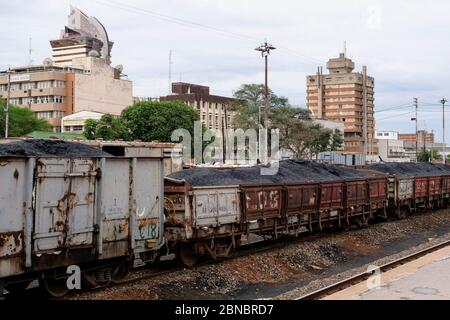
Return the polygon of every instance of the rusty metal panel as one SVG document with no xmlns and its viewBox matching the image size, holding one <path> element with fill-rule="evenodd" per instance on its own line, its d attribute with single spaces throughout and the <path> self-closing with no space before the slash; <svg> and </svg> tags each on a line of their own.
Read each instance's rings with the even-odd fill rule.
<svg viewBox="0 0 450 320">
<path fill-rule="evenodd" d="M 327 210 L 338 209 L 343 207 L 343 183 L 334 183 L 332 184 L 322 184 L 321 187 L 320 210 Z"/>
<path fill-rule="evenodd" d="M 373 179 L 369 180 L 369 189 L 370 199 L 372 202 L 375 201 L 381 201 L 386 199 L 387 195 L 387 179 L 380 179 L 372 180 Z"/>
<path fill-rule="evenodd" d="M 306 211 L 313 211 L 317 210 L 317 203 L 318 199 L 319 185 L 300 185 L 296 186 L 288 186 L 286 191 L 287 193 L 287 215 L 296 215 Z"/>
<path fill-rule="evenodd" d="M 239 191 L 238 187 L 218 187 L 214 188 L 195 188 L 193 192 L 194 221 L 193 226 L 196 227 L 211 226 L 213 227 L 226 224 L 239 223 L 241 216 L 239 206 Z"/>
<path fill-rule="evenodd" d="M 134 210 L 134 230 L 136 245 L 135 251 L 142 252 L 149 250 L 156 250 L 162 242 L 163 227 L 164 197 L 163 166 L 162 159 L 143 159 L 133 159 L 133 185 L 132 195 Z"/>
<path fill-rule="evenodd" d="M 423 197 L 427 197 L 428 195 L 428 177 L 416 177 L 415 180 L 415 197 L 418 198 Z"/>
<path fill-rule="evenodd" d="M 101 159 L 99 166 L 102 173 L 99 183 L 97 211 L 97 220 L 100 226 L 99 251 L 102 259 L 125 255 L 132 249 L 135 253 L 140 253 L 158 249 L 162 243 L 162 225 L 164 210 L 163 169 L 162 158 L 124 158 L 109 158 Z"/>
<path fill-rule="evenodd" d="M 353 181 L 355 182 L 350 182 L 346 183 L 347 191 L 347 205 L 348 207 L 352 206 L 363 205 L 368 204 L 368 199 L 369 199 L 367 182 L 365 181 Z"/>
<path fill-rule="evenodd" d="M 450 176 L 443 176 L 442 179 L 442 189 L 443 193 L 450 193 Z"/>
<path fill-rule="evenodd" d="M 36 254 L 48 251 L 57 251 L 65 247 L 93 245 L 94 217 L 95 165 L 94 160 L 84 159 L 44 158 L 37 160 L 35 206 L 35 216 L 34 249 Z"/>
<path fill-rule="evenodd" d="M 28 250 L 24 232 L 28 230 L 26 218 L 28 213 L 28 209 L 31 205 L 31 201 L 32 175 L 28 174 L 30 170 L 29 166 L 33 167 L 35 162 L 17 158 L 14 159 L 0 158 L 0 257 L 0 278 L 23 273 L 27 258 L 26 253 Z"/>
<path fill-rule="evenodd" d="M 429 192 L 430 196 L 433 195 L 440 195 L 441 193 L 441 177 L 437 177 L 430 177 L 429 180 Z"/>
<path fill-rule="evenodd" d="M 397 198 L 400 200 L 413 199 L 414 197 L 414 179 L 412 178 L 402 178 L 397 180 Z"/>
<path fill-rule="evenodd" d="M 106 158 L 99 160 L 99 167 L 101 171 L 101 176 L 98 182 L 97 199 L 97 209 L 96 220 L 100 228 L 98 243 L 98 251 L 102 259 L 125 255 L 128 251 L 129 247 L 129 234 L 130 182 L 131 178 L 130 171 L 130 163 L 129 159 L 119 158 Z M 122 241 L 126 245 L 121 245 Z"/>
<path fill-rule="evenodd" d="M 244 200 L 245 218 L 247 222 L 269 218 L 276 218 L 280 217 L 281 213 L 282 201 L 282 188 L 278 186 L 266 186 L 256 187 L 250 186 L 252 187 L 243 187 Z"/>
</svg>

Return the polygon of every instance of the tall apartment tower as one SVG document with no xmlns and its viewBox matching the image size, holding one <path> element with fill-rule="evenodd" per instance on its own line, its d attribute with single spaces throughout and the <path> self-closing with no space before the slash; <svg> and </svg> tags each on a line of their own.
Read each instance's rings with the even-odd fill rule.
<svg viewBox="0 0 450 320">
<path fill-rule="evenodd" d="M 359 153 L 364 153 L 370 155 L 374 155 L 378 154 L 375 134 L 374 107 L 374 78 L 367 75 L 367 69 L 364 65 L 362 72 L 353 72 L 355 65 L 351 59 L 347 58 L 345 53 L 341 53 L 338 58 L 333 58 L 329 60 L 327 64 L 328 74 L 323 74 L 322 67 L 319 67 L 316 75 L 307 76 L 307 105 L 314 118 L 319 119 L 338 121 L 344 123 L 344 148 L 346 152 Z"/>
</svg>

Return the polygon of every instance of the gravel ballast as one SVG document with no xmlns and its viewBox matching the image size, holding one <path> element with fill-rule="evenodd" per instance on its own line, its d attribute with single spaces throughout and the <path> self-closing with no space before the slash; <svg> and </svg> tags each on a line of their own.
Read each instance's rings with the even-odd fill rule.
<svg viewBox="0 0 450 320">
<path fill-rule="evenodd" d="M 125 285 L 96 291 L 73 294 L 65 299 L 99 299 L 103 300 L 118 299 L 280 299 L 292 299 L 312 291 L 366 270 L 369 265 L 375 264 L 380 265 L 450 238 L 450 210 L 440 210 L 440 211 L 424 213 L 401 220 L 372 225 L 366 228 L 345 232 L 320 234 L 302 241 L 293 241 L 284 246 L 263 252 L 255 253 L 218 263 L 201 265 L 192 269 L 186 269 Z M 146 270 L 137 272 L 145 274 Z"/>
</svg>

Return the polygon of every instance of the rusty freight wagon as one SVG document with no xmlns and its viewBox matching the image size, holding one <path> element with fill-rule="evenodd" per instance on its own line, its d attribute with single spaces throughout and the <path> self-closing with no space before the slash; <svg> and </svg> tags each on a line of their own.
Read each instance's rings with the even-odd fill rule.
<svg viewBox="0 0 450 320">
<path fill-rule="evenodd" d="M 386 178 L 381 176 L 372 177 L 352 169 L 303 161 L 281 161 L 276 175 L 262 175 L 261 167 L 229 168 L 195 168 L 172 174 L 165 179 L 166 214 L 165 237 L 170 247 L 186 265 L 193 265 L 199 256 L 207 254 L 212 257 L 229 256 L 240 243 L 242 236 L 249 240 L 250 234 L 273 238 L 289 234 L 298 234 L 306 230 L 311 232 L 332 226 L 349 226 L 353 224 L 363 225 L 386 204 Z"/>
<path fill-rule="evenodd" d="M 32 140 L 0 145 L 0 285 L 11 292 L 25 289 L 32 280 L 39 279 L 41 286 L 52 296 L 63 296 L 68 290 L 66 283 L 68 265 L 80 266 L 85 284 L 93 286 L 119 280 L 126 274 L 131 263 L 151 261 L 156 257 L 163 240 L 163 169 L 161 149 L 147 149 L 141 152 L 141 157 L 113 156 L 80 144 L 53 141 Z"/>
<path fill-rule="evenodd" d="M 384 173 L 388 175 L 388 208 L 390 212 L 400 218 L 404 218 L 408 214 L 415 212 L 419 208 L 438 208 L 448 203 L 450 187 L 450 170 L 448 166 L 442 165 L 435 165 L 427 163 L 380 163 L 367 166 L 368 169 Z"/>
</svg>

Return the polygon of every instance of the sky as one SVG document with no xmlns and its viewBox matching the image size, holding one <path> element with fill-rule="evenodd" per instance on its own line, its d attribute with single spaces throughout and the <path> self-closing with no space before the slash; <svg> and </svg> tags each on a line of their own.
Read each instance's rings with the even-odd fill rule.
<svg viewBox="0 0 450 320">
<path fill-rule="evenodd" d="M 111 40 L 115 42 L 112 52 L 113 65 L 123 64 L 125 73 L 134 84 L 134 96 L 157 97 L 169 93 L 169 52 L 172 51 L 172 80 L 190 82 L 210 86 L 212 94 L 230 96 L 243 83 L 262 83 L 264 79 L 263 58 L 253 49 L 266 39 L 276 47 L 269 57 L 269 85 L 276 94 L 288 97 L 293 105 L 306 107 L 306 76 L 315 73 L 319 65 L 325 68 L 328 58 L 337 57 L 347 42 L 347 54 L 356 62 L 356 71 L 361 71 L 363 65 L 367 65 L 369 75 L 375 77 L 375 108 L 377 129 L 414 133 L 415 124 L 410 118 L 414 116 L 412 102 L 414 96 L 419 99 L 418 129 L 434 130 L 437 141 L 442 141 L 442 108 L 439 103 L 443 96 L 450 100 L 450 19 L 441 13 L 450 11 L 450 2 L 443 0 L 387 0 L 322 0 L 308 1 L 286 0 L 102 0 L 11 0 L 0 2 L 0 21 L 3 26 L 0 36 L 0 69 L 29 64 L 29 40 L 31 36 L 32 60 L 37 65 L 52 54 L 49 40 L 59 38 L 60 32 L 66 25 L 69 5 L 74 5 L 89 15 L 97 17 L 106 28 Z M 450 143 L 450 124 L 447 120 L 446 141 Z"/>
</svg>

